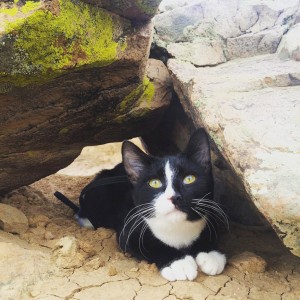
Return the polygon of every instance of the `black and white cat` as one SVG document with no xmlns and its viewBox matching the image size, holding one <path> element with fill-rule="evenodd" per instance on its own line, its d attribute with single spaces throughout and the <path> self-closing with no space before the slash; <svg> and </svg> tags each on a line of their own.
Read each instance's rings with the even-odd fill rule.
<svg viewBox="0 0 300 300">
<path fill-rule="evenodd" d="M 120 248 L 136 257 L 157 265 L 162 276 L 169 281 L 182 280 L 192 280 L 197 277 L 198 269 L 209 275 L 221 274 L 227 262 L 225 256 L 216 250 L 216 235 L 214 231 L 214 223 L 217 219 L 226 217 L 219 206 L 213 199 L 213 183 L 209 144 L 207 136 L 203 129 L 199 129 L 192 135 L 185 151 L 181 154 L 160 158 L 147 155 L 131 142 L 125 141 L 122 146 L 123 163 L 118 165 L 114 169 L 103 171 L 96 176 L 94 182 L 109 178 L 115 178 L 125 175 L 130 180 L 111 184 L 103 185 L 99 188 L 90 190 L 88 202 L 83 200 L 78 214 L 80 223 L 87 225 L 91 221 L 94 228 L 101 227 L 112 228 L 116 230 Z"/>
</svg>

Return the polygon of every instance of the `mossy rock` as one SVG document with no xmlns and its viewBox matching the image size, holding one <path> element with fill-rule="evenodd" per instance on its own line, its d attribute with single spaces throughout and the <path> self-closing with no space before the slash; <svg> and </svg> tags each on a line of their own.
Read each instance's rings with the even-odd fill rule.
<svg viewBox="0 0 300 300">
<path fill-rule="evenodd" d="M 100 8 L 96 8 L 80 1 L 62 0 L 55 0 L 50 6 L 49 2 L 37 1 L 27 1 L 22 5 L 17 1 L 11 4 L 2 4 L 0 10 L 4 20 L 0 33 L 1 42 L 0 47 L 0 92 L 7 92 L 10 86 L 25 86 L 29 84 L 38 84 L 43 83 L 76 69 L 91 67 L 101 67 L 111 64 L 117 60 L 120 53 L 126 49 L 126 39 L 122 34 L 131 27 L 129 22 Z"/>
</svg>

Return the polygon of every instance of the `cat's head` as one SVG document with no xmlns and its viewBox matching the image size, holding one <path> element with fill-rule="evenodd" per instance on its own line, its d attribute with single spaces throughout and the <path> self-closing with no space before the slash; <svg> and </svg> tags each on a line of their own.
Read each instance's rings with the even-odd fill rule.
<svg viewBox="0 0 300 300">
<path fill-rule="evenodd" d="M 147 155 L 132 143 L 127 141 L 123 143 L 122 152 L 124 166 L 128 176 L 133 185 L 133 195 L 135 206 L 144 211 L 144 216 L 147 218 L 159 217 L 157 218 L 165 218 L 171 221 L 181 220 L 185 219 L 191 221 L 201 219 L 209 210 L 209 201 L 213 201 L 213 184 L 209 142 L 206 134 L 203 129 L 199 129 L 192 135 L 184 152 L 175 156 L 171 156 L 160 158 Z M 206 204 L 200 209 L 199 200 Z"/>
</svg>

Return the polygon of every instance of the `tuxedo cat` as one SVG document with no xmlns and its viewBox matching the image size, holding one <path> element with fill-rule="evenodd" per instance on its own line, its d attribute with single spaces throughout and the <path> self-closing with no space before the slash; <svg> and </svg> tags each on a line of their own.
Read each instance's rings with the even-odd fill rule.
<svg viewBox="0 0 300 300">
<path fill-rule="evenodd" d="M 216 220 L 221 219 L 226 220 L 226 216 L 219 206 L 213 199 L 213 183 L 209 144 L 207 136 L 203 129 L 199 129 L 192 136 L 184 152 L 175 156 L 169 156 L 160 158 L 147 155 L 131 142 L 125 141 L 122 146 L 122 152 L 123 162 L 111 170 L 105 170 L 97 175 L 92 184 L 96 184 L 107 178 L 114 178 L 113 184 L 104 184 L 90 190 L 82 195 L 78 217 L 79 222 L 87 227 L 91 222 L 94 228 L 101 227 L 116 229 L 119 246 L 124 252 L 128 252 L 138 259 L 147 261 L 156 264 L 162 276 L 169 281 L 182 280 L 192 280 L 197 277 L 198 269 L 209 275 L 221 274 L 227 262 L 225 256 L 216 250 Z"/>
</svg>

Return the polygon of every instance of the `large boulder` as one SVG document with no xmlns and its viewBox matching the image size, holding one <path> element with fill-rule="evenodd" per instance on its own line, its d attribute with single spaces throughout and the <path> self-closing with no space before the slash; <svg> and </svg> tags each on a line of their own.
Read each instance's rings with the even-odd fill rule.
<svg viewBox="0 0 300 300">
<path fill-rule="evenodd" d="M 243 186 L 251 200 L 273 227 L 286 246 L 296 255 L 300 256 L 300 204 L 299 200 L 300 156 L 299 120 L 300 112 L 300 64 L 293 61 L 283 61 L 274 55 L 260 56 L 236 60 L 215 67 L 197 68 L 190 63 L 174 59 L 168 60 L 168 65 L 174 85 L 176 91 L 186 112 L 197 126 L 205 127 L 219 151 L 242 181 Z M 241 213 L 240 208 L 240 203 L 236 202 L 237 214 Z"/>
<path fill-rule="evenodd" d="M 151 1 L 151 10 L 142 0 L 130 1 L 132 10 L 128 9 L 127 13 L 120 16 L 100 7 L 100 2 L 114 12 L 119 12 L 121 7 L 112 8 L 112 3 L 121 1 L 96 1 L 47 0 L 49 1 L 10 1 L 0 4 L 0 103 L 1 107 L 0 118 L 0 194 L 24 185 L 55 172 L 69 164 L 80 152 L 83 146 L 107 143 L 121 140 L 146 133 L 158 123 L 170 100 L 168 93 L 156 90 L 157 81 L 146 76 L 147 72 L 152 73 L 151 66 L 146 70 L 152 34 L 152 25 L 150 19 L 154 14 L 159 1 Z M 135 22 L 124 17 L 134 18 L 134 14 L 129 13 L 137 6 L 146 13 Z"/>
<path fill-rule="evenodd" d="M 290 27 L 299 21 L 299 0 L 283 1 L 278 0 L 274 1 L 268 1 L 216 0 L 209 1 L 201 0 L 194 0 L 190 1 L 178 0 L 173 1 L 163 0 L 160 6 L 161 13 L 155 16 L 155 33 L 154 39 L 156 47 L 165 49 L 170 57 L 175 57 L 182 60 L 190 62 L 196 66 L 213 66 L 236 58 L 249 57 L 256 55 L 275 53 L 282 37 Z"/>
<path fill-rule="evenodd" d="M 153 56 L 161 58 L 167 63 L 173 79 L 175 90 L 186 113 L 186 117 L 178 117 L 165 135 L 172 146 L 181 149 L 180 140 L 197 126 L 205 127 L 212 140 L 213 160 L 216 183 L 216 195 L 224 204 L 231 220 L 249 226 L 269 227 L 271 224 L 284 243 L 295 254 L 300 256 L 300 243 L 299 226 L 300 222 L 298 182 L 299 174 L 299 135 L 297 135 L 299 124 L 299 64 L 294 61 L 299 61 L 299 27 L 300 17 L 299 0 L 283 1 L 277 0 L 255 1 L 230 0 L 189 0 L 163 0 L 159 7 L 159 14 L 155 16 L 155 31 L 153 47 Z M 146 136 L 146 141 L 158 144 L 159 140 L 151 133 Z M 165 119 L 172 120 L 175 109 L 171 110 Z M 152 144 L 149 148 L 157 150 Z M 168 124 L 164 119 L 163 124 Z"/>
</svg>

